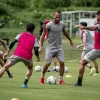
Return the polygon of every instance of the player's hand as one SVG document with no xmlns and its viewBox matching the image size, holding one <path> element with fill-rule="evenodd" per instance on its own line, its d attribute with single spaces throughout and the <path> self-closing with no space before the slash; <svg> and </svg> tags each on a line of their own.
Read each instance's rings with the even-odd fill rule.
<svg viewBox="0 0 100 100">
<path fill-rule="evenodd" d="M 39 46 L 39 50 L 38 50 L 40 54 L 42 53 L 42 49 L 44 48 L 40 47 Z"/>
<path fill-rule="evenodd" d="M 76 46 L 76 49 L 79 49 L 80 47 L 81 46 Z"/>
<path fill-rule="evenodd" d="M 3 56 L 3 60 L 4 59 L 7 57 L 8 53 L 7 51 Z"/>
<path fill-rule="evenodd" d="M 86 51 L 86 48 L 83 48 L 83 51 Z"/>
<path fill-rule="evenodd" d="M 72 48 L 74 47 L 73 44 L 72 40 L 71 42 L 70 40 L 70 44 Z"/>
<path fill-rule="evenodd" d="M 83 28 L 85 27 L 81 25 L 76 25 L 73 27 L 78 28 L 84 29 Z"/>
</svg>

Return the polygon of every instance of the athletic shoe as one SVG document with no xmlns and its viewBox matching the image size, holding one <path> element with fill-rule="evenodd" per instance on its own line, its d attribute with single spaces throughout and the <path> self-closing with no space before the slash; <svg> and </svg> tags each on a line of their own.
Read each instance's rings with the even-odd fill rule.
<svg viewBox="0 0 100 100">
<path fill-rule="evenodd" d="M 100 74 L 99 73 L 95 73 L 95 74 L 92 75 L 94 76 L 99 76 Z"/>
<path fill-rule="evenodd" d="M 47 72 L 51 72 L 51 70 L 47 70 Z"/>
<path fill-rule="evenodd" d="M 23 83 L 22 88 L 27 88 L 27 86 L 28 85 L 24 84 Z"/>
<path fill-rule="evenodd" d="M 62 80 L 61 80 L 57 83 L 60 84 L 67 84 Z"/>
<path fill-rule="evenodd" d="M 10 75 L 7 76 L 10 78 L 12 78 L 13 77 L 11 73 Z"/>
<path fill-rule="evenodd" d="M 44 78 L 42 76 L 40 79 L 40 84 L 44 84 Z"/>
<path fill-rule="evenodd" d="M 53 72 L 58 72 L 57 69 L 53 69 Z"/>
<path fill-rule="evenodd" d="M 93 75 L 93 74 L 95 70 L 95 68 L 91 68 L 91 72 L 90 70 L 89 76 Z"/>
<path fill-rule="evenodd" d="M 81 88 L 82 84 L 77 83 L 72 86 L 80 86 Z"/>
</svg>

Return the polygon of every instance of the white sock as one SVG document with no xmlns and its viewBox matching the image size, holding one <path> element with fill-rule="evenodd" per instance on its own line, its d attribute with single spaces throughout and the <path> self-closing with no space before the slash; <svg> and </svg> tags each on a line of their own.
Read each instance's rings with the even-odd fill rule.
<svg viewBox="0 0 100 100">
<path fill-rule="evenodd" d="M 50 66 L 49 65 L 48 70 L 50 70 Z"/>
<path fill-rule="evenodd" d="M 56 69 L 56 66 L 54 66 L 54 69 Z"/>
<path fill-rule="evenodd" d="M 59 76 L 59 81 L 62 80 L 63 80 L 63 76 Z"/>
<path fill-rule="evenodd" d="M 46 74 L 41 73 L 41 74 L 42 79 L 45 75 Z"/>
</svg>

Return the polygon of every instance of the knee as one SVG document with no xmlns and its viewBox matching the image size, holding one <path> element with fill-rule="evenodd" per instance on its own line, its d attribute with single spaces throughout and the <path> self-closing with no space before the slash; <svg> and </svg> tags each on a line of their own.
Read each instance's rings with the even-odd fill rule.
<svg viewBox="0 0 100 100">
<path fill-rule="evenodd" d="M 83 59 L 84 60 L 81 60 L 79 64 L 85 66 L 87 63 L 87 61 Z"/>
<path fill-rule="evenodd" d="M 62 61 L 58 63 L 63 64 L 65 63 Z"/>
</svg>

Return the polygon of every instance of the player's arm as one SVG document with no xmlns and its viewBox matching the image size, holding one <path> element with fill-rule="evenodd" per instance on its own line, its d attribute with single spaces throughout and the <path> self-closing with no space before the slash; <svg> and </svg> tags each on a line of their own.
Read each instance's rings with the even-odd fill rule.
<svg viewBox="0 0 100 100">
<path fill-rule="evenodd" d="M 65 29 L 64 27 L 63 32 L 64 34 L 68 39 L 70 41 L 70 45 L 73 46 L 73 43 L 69 35 Z"/>
<path fill-rule="evenodd" d="M 37 58 L 37 61 L 40 61 L 39 52 L 39 44 L 37 38 L 35 41 L 34 48 L 34 52 Z"/>
<path fill-rule="evenodd" d="M 40 38 L 39 45 L 40 45 L 39 49 L 39 53 L 41 53 L 43 48 L 43 44 L 45 37 L 46 32 L 45 34 L 44 30 Z"/>
<path fill-rule="evenodd" d="M 3 46 L 5 50 L 6 52 L 7 50 L 7 48 L 5 43 L 1 38 L 0 41 Z"/>
<path fill-rule="evenodd" d="M 11 49 L 12 49 L 15 44 L 16 43 L 17 43 L 21 35 L 22 34 L 18 34 L 15 38 L 10 44 L 8 49 L 6 53 L 4 54 L 3 59 L 9 54 Z"/>
<path fill-rule="evenodd" d="M 78 28 L 79 28 L 92 31 L 97 30 L 98 30 L 98 27 L 96 26 L 90 26 L 88 27 L 80 25 L 76 25 L 73 27 Z"/>
<path fill-rule="evenodd" d="M 84 47 L 83 49 L 85 52 L 86 48 L 86 36 L 83 36 L 83 43 Z"/>
<path fill-rule="evenodd" d="M 85 45 L 81 44 L 77 46 L 76 49 L 78 49 L 84 46 Z"/>
</svg>

